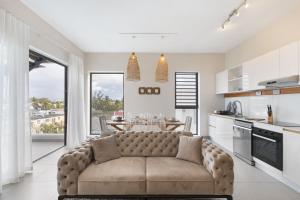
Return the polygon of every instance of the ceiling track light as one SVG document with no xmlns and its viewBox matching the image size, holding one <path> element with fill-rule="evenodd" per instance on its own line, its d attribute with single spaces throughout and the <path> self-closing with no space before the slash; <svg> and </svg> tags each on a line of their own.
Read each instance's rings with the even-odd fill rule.
<svg viewBox="0 0 300 200">
<path fill-rule="evenodd" d="M 225 20 L 222 24 L 221 26 L 221 30 L 225 30 L 225 26 L 229 23 L 230 23 L 232 18 L 235 16 L 239 16 L 240 13 L 239 10 L 244 7 L 247 8 L 248 8 L 249 4 L 248 5 L 248 0 L 244 0 L 238 7 L 231 11 L 227 18 Z"/>
</svg>

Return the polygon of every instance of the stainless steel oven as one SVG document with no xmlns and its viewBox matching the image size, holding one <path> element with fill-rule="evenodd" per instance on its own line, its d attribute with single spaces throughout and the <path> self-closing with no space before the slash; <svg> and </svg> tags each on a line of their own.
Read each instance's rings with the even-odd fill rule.
<svg viewBox="0 0 300 200">
<path fill-rule="evenodd" d="M 283 137 L 282 133 L 279 133 L 259 128 L 253 127 L 252 134 L 252 142 L 253 140 L 252 148 L 252 152 L 253 156 L 259 159 L 280 170 L 284 169 L 283 168 Z"/>
<path fill-rule="evenodd" d="M 233 128 L 234 132 L 233 137 L 233 152 L 235 156 L 241 159 L 251 165 L 255 164 L 253 160 L 251 151 L 252 143 L 252 135 L 251 137 L 253 123 L 248 121 L 239 120 L 235 120 Z"/>
</svg>

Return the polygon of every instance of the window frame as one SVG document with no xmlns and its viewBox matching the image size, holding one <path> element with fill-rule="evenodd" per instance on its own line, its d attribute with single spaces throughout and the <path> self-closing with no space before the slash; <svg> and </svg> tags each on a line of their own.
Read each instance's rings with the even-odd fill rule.
<svg viewBox="0 0 300 200">
<path fill-rule="evenodd" d="M 64 118 L 65 116 L 64 125 L 64 146 L 66 146 L 67 142 L 67 129 L 68 109 L 68 66 L 49 57 L 37 52 L 37 51 L 30 49 L 29 50 L 29 58 L 31 53 L 32 54 L 42 58 L 53 63 L 55 63 L 59 65 L 64 68 Z"/>
<path fill-rule="evenodd" d="M 124 118 L 125 110 L 125 100 L 124 96 L 125 90 L 123 89 L 125 89 L 124 85 L 125 81 L 124 76 L 125 76 L 124 72 L 90 72 L 89 75 L 90 82 L 88 83 L 90 84 L 89 89 L 89 99 L 90 97 L 89 104 L 89 135 L 93 136 L 100 135 L 98 134 L 93 134 L 91 133 L 92 127 L 92 96 L 93 87 L 92 86 L 92 76 L 95 74 L 122 74 L 123 78 L 123 86 L 122 84 L 123 90 L 123 116 Z"/>
<path fill-rule="evenodd" d="M 198 135 L 199 131 L 199 74 L 198 72 L 194 72 L 190 71 L 192 72 L 175 72 L 175 78 L 174 76 L 175 84 L 174 83 L 175 90 L 175 94 L 174 92 L 175 100 L 175 110 L 179 109 L 192 110 L 196 110 L 196 133 L 193 135 Z M 197 76 L 195 76 L 196 78 L 195 82 L 196 84 L 196 96 L 195 94 L 196 100 L 196 106 L 177 106 L 176 102 L 177 98 L 177 91 L 176 93 L 177 87 L 177 80 L 176 75 L 179 74 L 192 74 Z"/>
</svg>

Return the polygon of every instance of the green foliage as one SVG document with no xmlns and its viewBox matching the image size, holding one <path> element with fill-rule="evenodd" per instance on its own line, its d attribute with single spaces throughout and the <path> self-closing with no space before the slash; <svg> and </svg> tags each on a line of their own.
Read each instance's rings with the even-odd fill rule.
<svg viewBox="0 0 300 200">
<path fill-rule="evenodd" d="M 113 100 L 108 97 L 110 96 L 104 96 L 104 94 L 100 91 L 95 91 L 92 97 L 92 109 L 98 113 L 107 114 L 107 113 L 111 113 L 115 111 L 123 110 L 123 101 L 117 100 Z"/>
<path fill-rule="evenodd" d="M 64 127 L 58 123 L 51 124 L 47 124 L 43 123 L 44 124 L 41 124 L 40 128 L 41 132 L 46 133 L 63 133 L 64 131 Z"/>
<path fill-rule="evenodd" d="M 64 102 L 62 101 L 52 101 L 47 98 L 37 98 L 33 97 L 31 98 L 32 106 L 36 109 L 46 110 L 55 109 L 63 109 L 64 107 Z"/>
</svg>

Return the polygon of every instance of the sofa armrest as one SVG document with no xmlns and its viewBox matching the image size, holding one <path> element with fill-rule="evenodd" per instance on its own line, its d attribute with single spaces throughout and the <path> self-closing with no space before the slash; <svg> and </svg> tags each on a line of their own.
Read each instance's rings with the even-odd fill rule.
<svg viewBox="0 0 300 200">
<path fill-rule="evenodd" d="M 63 154 L 60 158 L 58 162 L 57 183 L 57 187 L 59 195 L 74 195 L 78 193 L 78 177 L 83 170 L 92 162 L 93 158 L 93 154 L 92 149 L 90 143 L 86 143 L 82 144 L 82 146 L 77 147 L 73 150 L 67 153 Z"/>
<path fill-rule="evenodd" d="M 206 140 L 203 140 L 202 146 L 203 164 L 204 166 L 213 177 L 214 179 L 214 186 L 215 194 L 224 195 L 232 195 L 233 191 L 234 174 L 233 167 L 234 165 L 233 160 L 230 155 L 226 153 L 215 145 L 214 145 L 210 142 Z"/>
</svg>

